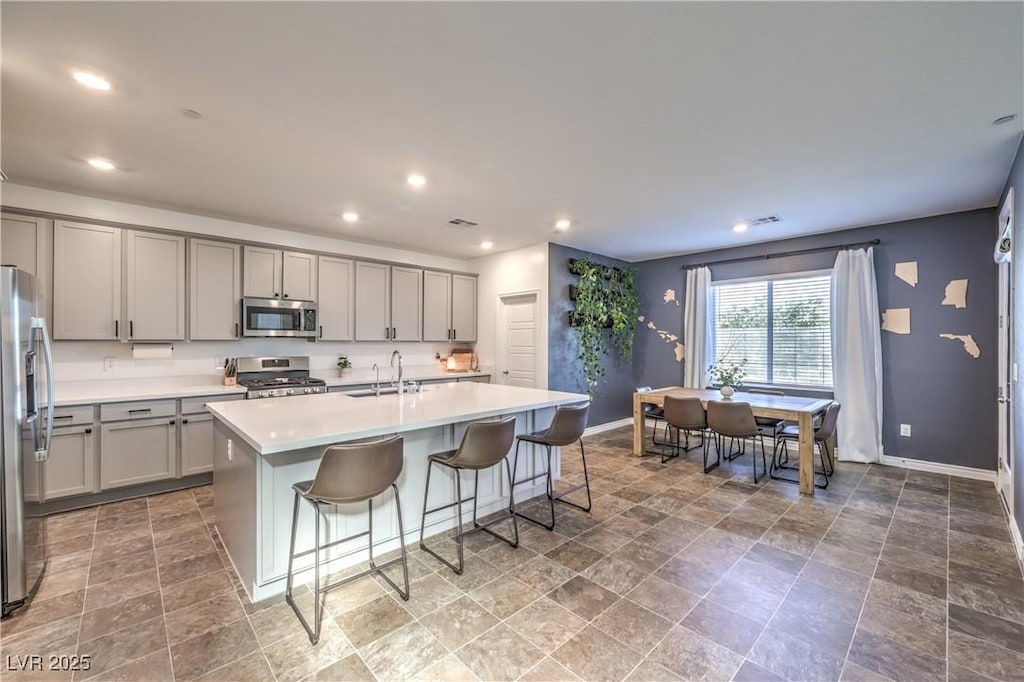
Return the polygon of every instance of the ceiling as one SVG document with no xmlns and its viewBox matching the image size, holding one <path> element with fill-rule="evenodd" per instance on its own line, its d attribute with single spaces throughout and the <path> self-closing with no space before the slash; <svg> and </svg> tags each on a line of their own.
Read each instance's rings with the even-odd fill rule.
<svg viewBox="0 0 1024 682">
<path fill-rule="evenodd" d="M 494 241 L 496 251 L 548 240 L 635 260 L 995 205 L 1022 131 L 1022 3 L 716 3 L 3 3 L 2 8 L 2 164 L 10 181 L 289 229 L 466 257 L 481 255 L 480 241 Z M 69 77 L 76 67 L 105 75 L 115 87 L 106 94 L 85 89 Z M 772 214 L 784 220 L 734 235 L 731 224 Z M 120 169 L 101 173 L 82 161 L 95 155 L 112 159 Z M 429 183 L 418 192 L 404 182 L 411 172 L 424 173 Z M 457 216 L 480 224 L 463 230 L 446 223 Z M 552 227 L 563 216 L 575 222 L 564 234 Z M 346 209 L 361 214 L 356 225 L 340 220 Z M 184 117 L 182 107 L 201 111 L 201 120 Z M 1007 113 L 1018 117 L 1004 126 L 991 123 Z"/>
</svg>

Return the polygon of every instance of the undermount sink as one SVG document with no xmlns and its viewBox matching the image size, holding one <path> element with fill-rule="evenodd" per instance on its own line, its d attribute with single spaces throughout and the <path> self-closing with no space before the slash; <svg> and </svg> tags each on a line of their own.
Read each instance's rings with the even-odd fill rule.
<svg viewBox="0 0 1024 682">
<path fill-rule="evenodd" d="M 388 395 L 394 395 L 398 393 L 398 388 L 393 386 L 381 387 L 378 391 L 374 389 L 363 389 L 347 392 L 344 395 L 357 398 L 372 397 Z M 418 386 L 407 386 L 405 393 L 418 393 L 422 391 L 422 388 Z"/>
</svg>

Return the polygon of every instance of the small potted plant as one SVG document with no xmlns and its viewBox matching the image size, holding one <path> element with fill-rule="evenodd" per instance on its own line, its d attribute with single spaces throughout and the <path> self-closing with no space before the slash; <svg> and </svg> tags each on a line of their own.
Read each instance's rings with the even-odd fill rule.
<svg viewBox="0 0 1024 682">
<path fill-rule="evenodd" d="M 708 372 L 713 381 L 720 384 L 720 392 L 724 399 L 728 400 L 733 396 L 737 388 L 742 385 L 742 381 L 745 376 L 745 366 L 748 361 L 744 358 L 739 362 L 726 361 L 725 359 L 720 359 L 709 367 Z"/>
<path fill-rule="evenodd" d="M 344 376 L 346 371 L 352 367 L 352 363 L 345 354 L 338 357 L 337 365 L 339 372 L 339 376 Z"/>
</svg>

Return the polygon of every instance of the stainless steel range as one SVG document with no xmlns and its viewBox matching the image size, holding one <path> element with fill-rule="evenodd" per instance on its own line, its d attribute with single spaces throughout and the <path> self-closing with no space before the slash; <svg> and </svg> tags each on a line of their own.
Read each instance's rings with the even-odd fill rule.
<svg viewBox="0 0 1024 682">
<path fill-rule="evenodd" d="M 255 358 L 238 358 L 238 384 L 247 388 L 246 399 L 256 399 L 308 394 L 327 393 L 327 388 L 324 380 L 309 377 L 309 357 L 255 357 Z"/>
</svg>

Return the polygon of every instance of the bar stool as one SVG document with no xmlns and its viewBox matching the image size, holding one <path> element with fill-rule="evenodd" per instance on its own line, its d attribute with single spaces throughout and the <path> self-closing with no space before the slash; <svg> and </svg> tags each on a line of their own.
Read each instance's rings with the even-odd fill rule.
<svg viewBox="0 0 1024 682">
<path fill-rule="evenodd" d="M 396 482 L 403 468 L 403 438 L 397 436 L 376 442 L 330 446 L 325 449 L 314 479 L 293 484 L 295 492 L 285 597 L 314 645 L 319 641 L 323 609 L 322 596 L 330 590 L 372 573 L 377 573 L 389 583 L 404 600 L 409 600 L 409 582 L 400 499 Z M 363 536 L 368 536 L 369 569 L 322 587 L 320 583 L 320 551 Z M 373 499 L 389 488 L 393 488 L 397 513 L 401 556 L 378 566 L 373 560 Z M 363 502 L 368 501 L 368 530 L 327 544 L 320 544 L 322 506 Z M 294 559 L 314 553 L 314 627 L 310 627 L 293 599 Z M 312 503 L 315 511 L 315 548 L 296 554 L 295 548 L 300 498 Z M 400 562 L 403 567 L 404 591 L 384 573 L 383 569 Z"/>
<path fill-rule="evenodd" d="M 675 454 L 668 456 L 662 455 L 662 464 L 672 457 L 678 457 L 680 450 L 687 452 L 697 447 L 703 447 L 703 466 L 707 472 L 708 441 L 706 431 L 708 427 L 707 413 L 700 399 L 696 398 L 682 398 L 666 395 L 664 402 L 664 413 L 667 424 L 675 428 Z M 691 431 L 698 431 L 700 435 L 700 444 L 689 447 L 689 439 Z M 685 445 L 680 449 L 679 442 L 679 431 L 684 431 Z"/>
<path fill-rule="evenodd" d="M 485 421 L 470 423 L 457 450 L 431 455 L 428 459 L 427 474 L 419 545 L 422 550 L 432 555 L 460 576 L 464 571 L 464 550 L 463 545 L 465 536 L 477 531 L 484 531 L 516 548 L 519 540 L 517 520 L 513 508 L 509 508 L 509 513 L 482 524 L 477 522 L 477 505 L 480 471 L 497 465 L 504 460 L 510 484 L 514 478 L 507 457 L 515 436 L 515 417 L 507 417 L 498 421 Z M 458 566 L 453 564 L 425 545 L 424 536 L 427 515 L 453 507 L 457 507 L 457 528 Z M 456 489 L 456 501 L 433 509 L 427 509 L 431 471 L 434 463 L 454 470 Z M 461 489 L 461 470 L 473 470 L 475 477 L 473 496 L 463 500 Z M 490 526 L 510 518 L 512 519 L 514 538 L 510 539 L 491 530 Z M 473 528 L 464 532 L 462 522 L 462 504 L 473 501 Z"/>
<path fill-rule="evenodd" d="M 643 403 L 644 431 L 646 431 L 646 421 L 649 419 L 654 422 L 654 430 L 652 436 L 652 442 L 655 446 L 662 447 L 673 447 L 672 443 L 668 442 L 668 425 L 665 420 L 663 407 L 649 403 Z M 660 443 L 657 439 L 657 432 L 659 424 L 664 424 L 665 440 Z M 639 386 L 635 389 L 637 393 L 648 393 L 654 389 L 650 386 Z M 650 454 L 663 454 L 653 451 L 644 451 Z"/>
<path fill-rule="evenodd" d="M 736 439 L 740 440 L 741 449 L 727 456 L 731 460 L 745 453 L 745 439 L 750 438 L 754 444 L 753 463 L 753 470 L 754 482 L 758 482 L 756 459 L 756 439 L 759 439 L 761 444 L 763 469 L 767 472 L 767 466 L 763 434 L 756 424 L 750 403 L 727 401 L 707 401 L 707 416 L 709 428 L 723 439 L 728 438 L 732 441 Z M 719 448 L 718 461 L 715 466 L 722 461 Z"/>
<path fill-rule="evenodd" d="M 553 531 L 555 526 L 555 517 L 554 502 L 558 501 L 588 512 L 592 510 L 592 501 L 582 436 L 586 426 L 590 403 L 558 407 L 550 425 L 545 431 L 517 436 L 512 472 L 512 484 L 510 490 L 510 510 L 514 510 L 514 492 L 516 486 L 546 477 L 546 493 L 550 508 L 551 522 L 547 523 L 519 512 L 512 511 L 519 517 Z M 579 441 L 585 482 L 554 495 L 551 471 L 552 447 L 563 447 Z M 519 445 L 524 442 L 546 446 L 547 453 L 547 471 L 522 480 L 515 480 L 519 455 Z M 562 498 L 581 489 L 587 489 L 587 505 L 584 506 Z"/>
<path fill-rule="evenodd" d="M 814 431 L 814 443 L 818 448 L 824 481 L 824 485 L 818 485 L 815 481 L 815 486 L 824 489 L 828 487 L 830 477 L 834 472 L 834 457 L 828 445 L 828 441 L 832 439 L 835 434 L 838 416 L 842 406 L 837 402 L 832 402 L 826 409 L 820 425 Z M 780 469 L 797 470 L 797 467 L 785 466 L 779 460 L 779 447 L 780 443 L 788 462 L 788 450 L 787 445 L 789 441 L 799 441 L 799 428 L 795 426 L 787 426 L 779 432 L 778 440 L 773 455 L 772 466 L 769 473 L 773 479 L 782 480 L 789 482 L 798 482 L 798 480 L 777 476 L 772 472 Z"/>
</svg>

